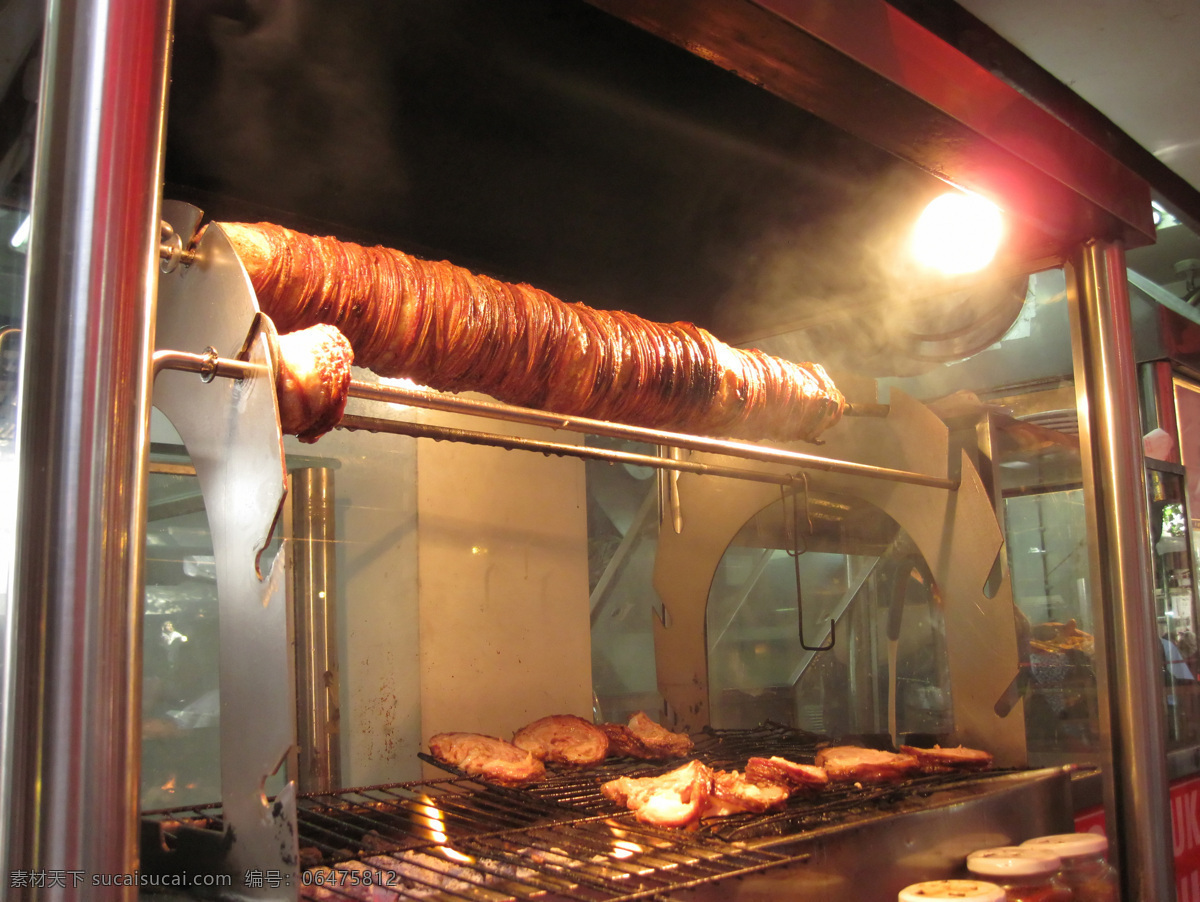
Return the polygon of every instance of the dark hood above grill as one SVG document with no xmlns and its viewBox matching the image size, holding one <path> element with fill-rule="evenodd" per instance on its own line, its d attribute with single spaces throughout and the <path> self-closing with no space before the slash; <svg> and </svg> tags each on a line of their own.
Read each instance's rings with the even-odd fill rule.
<svg viewBox="0 0 1200 902">
<path fill-rule="evenodd" d="M 819 315 L 824 306 L 878 300 L 880 259 L 896 219 L 910 213 L 942 183 L 714 65 L 589 6 L 562 1 L 247 4 L 238 9 L 186 0 L 180 4 L 166 177 L 176 197 L 194 193 L 213 217 L 263 216 L 437 256 L 511 280 L 532 282 L 562 297 L 664 320 L 688 319 L 731 335 Z"/>
<path fill-rule="evenodd" d="M 946 286 L 922 286 L 911 270 L 898 269 L 901 235 L 929 197 L 946 189 L 944 182 L 706 59 L 587 4 L 565 0 L 338 2 L 181 0 L 178 7 L 166 169 L 169 196 L 194 202 L 215 219 L 262 219 L 442 258 L 507 280 L 530 282 L 567 300 L 632 311 L 653 320 L 692 320 L 735 344 L 822 323 L 826 360 L 836 352 L 839 321 L 860 324 Z"/>
</svg>

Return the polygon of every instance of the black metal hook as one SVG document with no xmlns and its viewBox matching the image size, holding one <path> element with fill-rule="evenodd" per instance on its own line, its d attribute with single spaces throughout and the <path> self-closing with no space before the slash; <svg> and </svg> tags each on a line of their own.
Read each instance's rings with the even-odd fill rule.
<svg viewBox="0 0 1200 902">
<path fill-rule="evenodd" d="M 801 578 L 799 559 L 804 550 L 800 548 L 799 533 L 799 516 L 794 489 L 791 494 L 792 498 L 792 551 L 784 551 L 792 558 L 795 576 L 798 619 L 798 635 L 802 649 L 809 651 L 827 651 L 834 648 L 836 641 L 836 619 L 830 618 L 828 644 L 814 646 L 807 643 L 804 634 L 804 619 Z M 787 509 L 786 503 L 787 495 L 785 488 L 781 485 L 781 507 L 786 523 Z M 807 481 L 805 478 L 805 493 L 806 507 L 808 502 Z"/>
</svg>

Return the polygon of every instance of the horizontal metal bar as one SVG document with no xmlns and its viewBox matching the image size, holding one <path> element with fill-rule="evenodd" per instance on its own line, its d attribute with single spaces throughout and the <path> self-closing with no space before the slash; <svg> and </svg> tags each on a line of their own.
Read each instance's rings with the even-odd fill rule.
<svg viewBox="0 0 1200 902">
<path fill-rule="evenodd" d="M 958 482 L 948 478 L 836 459 L 750 443 L 672 432 L 479 400 L 417 388 L 375 384 L 352 380 L 348 392 L 351 398 L 424 408 L 651 444 L 688 449 L 790 467 L 851 475 L 951 490 L 956 490 Z M 451 438 L 449 433 L 427 437 L 463 441 L 471 434 L 476 444 L 494 444 L 502 438 L 508 447 L 620 462 L 788 485 L 796 478 L 790 474 L 767 473 L 693 462 L 666 462 L 661 457 L 590 448 L 581 453 L 582 446 L 544 442 L 536 448 L 523 438 L 492 436 L 486 443 L 477 437 L 490 434 L 460 430 L 459 438 Z M 161 350 L 154 355 L 155 375 L 165 368 L 197 373 L 205 377 L 245 378 L 251 371 L 251 364 L 218 356 Z M 343 417 L 344 428 L 415 435 L 415 424 L 403 423 L 404 430 L 391 427 L 400 421 L 351 415 Z"/>
<path fill-rule="evenodd" d="M 154 377 L 165 369 L 200 374 L 207 382 L 217 376 L 225 378 L 244 379 L 253 375 L 256 365 L 244 361 L 220 357 L 215 354 L 199 354 L 169 350 L 155 351 L 153 357 Z"/>
<path fill-rule="evenodd" d="M 192 464 L 176 463 L 171 463 L 151 460 L 149 464 L 149 473 L 159 475 L 196 476 L 195 468 Z"/>
<path fill-rule="evenodd" d="M 555 442 L 441 426 L 355 415 L 344 415 L 337 428 L 349 430 L 396 434 L 517 450 L 531 451 L 558 456 L 567 456 L 706 475 L 727 477 L 789 486 L 802 484 L 804 478 L 798 473 L 774 473 L 687 461 L 604 448 Z"/>
<path fill-rule="evenodd" d="M 951 490 L 957 489 L 958 482 L 947 478 L 829 458 L 788 450 L 749 443 L 672 432 L 488 402 L 424 390 L 351 381 L 349 393 L 351 397 L 388 403 L 399 403 L 447 412 L 461 413 L 533 425 L 699 451 L 788 466 L 882 479 Z"/>
</svg>

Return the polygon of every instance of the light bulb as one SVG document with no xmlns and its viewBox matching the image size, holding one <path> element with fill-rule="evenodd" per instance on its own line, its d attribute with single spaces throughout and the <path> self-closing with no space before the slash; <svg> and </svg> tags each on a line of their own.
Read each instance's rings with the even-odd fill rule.
<svg viewBox="0 0 1200 902">
<path fill-rule="evenodd" d="M 980 196 L 961 193 L 948 193 L 932 200 L 915 222 L 912 240 L 912 251 L 918 262 L 949 275 L 962 274 L 978 271 L 989 264 L 997 252 L 1004 230 L 1003 214 L 994 203 Z"/>
</svg>

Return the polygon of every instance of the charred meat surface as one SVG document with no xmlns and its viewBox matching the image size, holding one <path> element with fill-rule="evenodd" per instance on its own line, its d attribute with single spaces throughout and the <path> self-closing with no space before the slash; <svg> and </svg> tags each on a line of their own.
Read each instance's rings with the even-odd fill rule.
<svg viewBox="0 0 1200 902">
<path fill-rule="evenodd" d="M 279 357 L 277 361 L 276 384 L 281 427 L 284 434 L 296 435 L 302 442 L 312 443 L 334 427 L 340 421 L 346 405 L 354 355 L 349 342 L 336 328 L 326 325 L 316 325 L 302 330 L 280 335 L 278 339 Z"/>
<path fill-rule="evenodd" d="M 252 281 L 260 306 L 285 331 L 322 323 L 335 326 L 349 339 L 358 363 L 382 376 L 403 376 L 442 391 L 482 391 L 504 402 L 556 412 L 714 436 L 812 441 L 841 418 L 846 400 L 820 364 L 797 363 L 752 349 L 735 349 L 693 323 L 656 323 L 622 311 L 606 311 L 563 301 L 529 285 L 501 282 L 445 262 L 428 262 L 395 250 L 307 235 L 270 223 L 220 223 Z"/>
<path fill-rule="evenodd" d="M 604 731 L 587 720 L 574 715 L 551 715 L 536 720 L 517 731 L 513 739 L 513 745 L 532 753 L 534 757 L 542 761 L 577 766 L 589 766 L 602 761 L 608 754 L 609 740 Z"/>
<path fill-rule="evenodd" d="M 446 732 L 433 735 L 429 741 L 430 754 L 436 758 L 468 774 L 493 783 L 508 786 L 522 786 L 542 779 L 545 775 L 545 765 L 530 752 L 498 738 L 481 734 L 464 732 Z"/>
<path fill-rule="evenodd" d="M 918 771 L 919 767 L 917 759 L 907 754 L 900 754 L 854 746 L 835 746 L 822 749 L 816 755 L 816 765 L 824 769 L 830 781 L 837 782 L 865 783 L 882 782 L 901 779 Z"/>
</svg>

